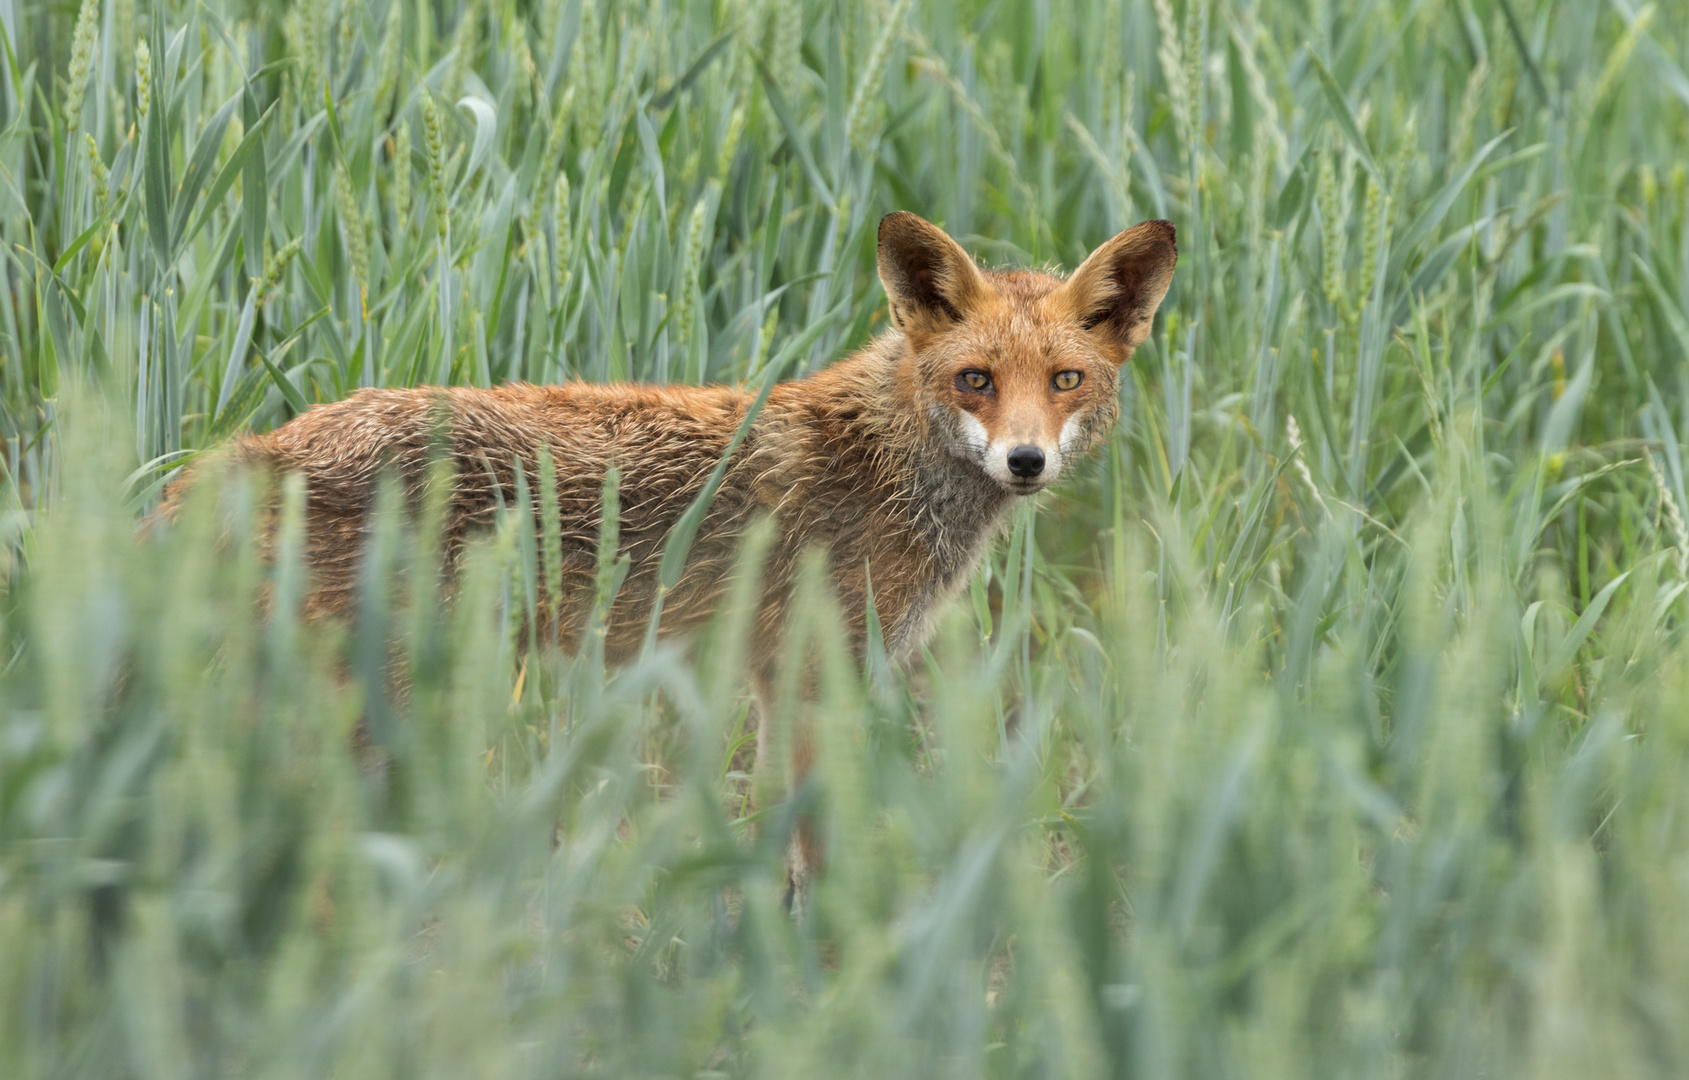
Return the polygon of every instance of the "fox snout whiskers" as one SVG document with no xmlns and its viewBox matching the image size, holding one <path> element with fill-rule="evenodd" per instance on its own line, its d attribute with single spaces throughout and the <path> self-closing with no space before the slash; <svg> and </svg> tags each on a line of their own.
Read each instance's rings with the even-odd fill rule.
<svg viewBox="0 0 1689 1080">
<path fill-rule="evenodd" d="M 993 459 L 987 470 L 1008 491 L 1018 496 L 1026 496 L 1038 493 L 1057 479 L 1061 470 L 1062 453 L 1054 448 L 1047 449 L 1033 442 L 1012 442 L 1006 445 L 993 445 L 988 451 Z"/>
<path fill-rule="evenodd" d="M 1006 461 L 1009 472 L 1015 477 L 1022 480 L 1032 480 L 1044 472 L 1045 464 L 1045 454 L 1038 446 L 1022 444 L 1013 447 L 1008 453 Z"/>
<path fill-rule="evenodd" d="M 986 449 L 985 471 L 1005 489 L 1015 495 L 1024 496 L 1037 493 L 1055 481 L 1061 473 L 1065 456 L 1055 447 L 1046 448 L 1031 442 L 1011 442 L 990 445 Z"/>
</svg>

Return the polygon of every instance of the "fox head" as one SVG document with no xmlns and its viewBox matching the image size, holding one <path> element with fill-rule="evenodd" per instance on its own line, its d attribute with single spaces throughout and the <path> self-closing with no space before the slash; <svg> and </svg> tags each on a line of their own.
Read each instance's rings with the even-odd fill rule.
<svg viewBox="0 0 1689 1080">
<path fill-rule="evenodd" d="M 937 439 L 955 456 L 974 463 L 992 480 L 1014 494 L 1033 494 L 1052 482 L 1105 436 L 1117 418 L 1120 369 L 1150 332 L 1153 316 L 1169 287 L 1177 256 L 1173 225 L 1153 220 L 1125 230 L 1099 247 L 1065 280 L 1044 272 L 982 270 L 948 234 L 912 213 L 886 215 L 879 226 L 878 271 L 890 303 L 891 320 L 908 341 L 903 370 L 917 410 Z"/>
</svg>

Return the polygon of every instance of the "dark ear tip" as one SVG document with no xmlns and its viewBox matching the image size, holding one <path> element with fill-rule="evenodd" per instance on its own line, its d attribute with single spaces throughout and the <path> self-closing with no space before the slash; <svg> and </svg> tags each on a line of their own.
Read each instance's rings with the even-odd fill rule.
<svg viewBox="0 0 1689 1080">
<path fill-rule="evenodd" d="M 887 238 L 888 232 L 919 223 L 923 220 L 911 212 L 899 210 L 887 214 L 882 217 L 878 227 L 878 237 L 882 242 Z"/>
<path fill-rule="evenodd" d="M 1168 244 L 1177 252 L 1177 238 L 1175 226 L 1169 221 L 1162 219 L 1157 219 L 1144 223 L 1158 229 L 1163 235 Z"/>
</svg>

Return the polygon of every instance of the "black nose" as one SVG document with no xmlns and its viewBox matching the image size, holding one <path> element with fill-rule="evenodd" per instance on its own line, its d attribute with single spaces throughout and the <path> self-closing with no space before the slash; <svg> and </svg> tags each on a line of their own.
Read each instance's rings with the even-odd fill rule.
<svg viewBox="0 0 1689 1080">
<path fill-rule="evenodd" d="M 1011 449 L 1007 457 L 1007 464 L 1011 473 L 1017 477 L 1030 478 L 1041 474 L 1045 466 L 1045 455 L 1040 448 L 1030 445 L 1020 445 Z"/>
</svg>

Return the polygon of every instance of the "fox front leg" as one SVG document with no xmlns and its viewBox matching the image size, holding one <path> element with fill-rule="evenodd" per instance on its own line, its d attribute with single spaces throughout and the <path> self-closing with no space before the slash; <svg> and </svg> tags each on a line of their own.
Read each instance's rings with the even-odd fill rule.
<svg viewBox="0 0 1689 1080">
<path fill-rule="evenodd" d="M 753 768 L 752 795 L 754 811 L 783 807 L 773 826 L 773 837 L 785 840 L 782 906 L 799 919 L 807 914 L 811 885 L 824 869 L 825 859 L 816 810 L 816 793 L 810 781 L 815 755 L 814 725 L 811 716 L 816 706 L 815 694 L 802 692 L 813 680 L 800 677 L 784 684 L 769 671 L 757 677 L 754 710 L 756 721 L 756 760 Z"/>
</svg>

